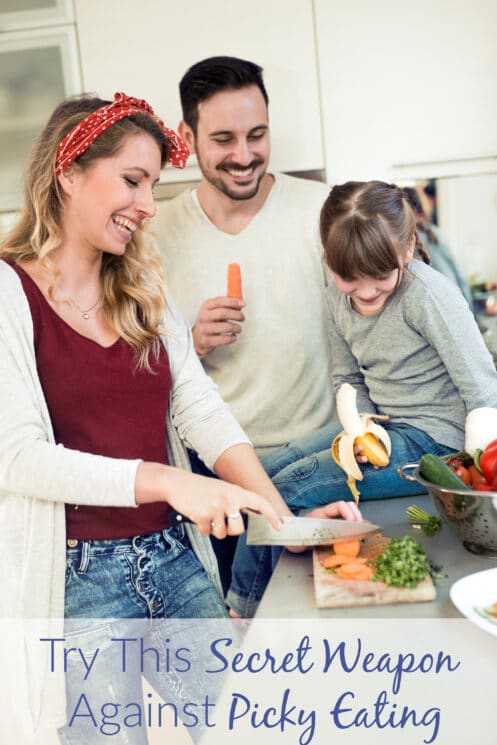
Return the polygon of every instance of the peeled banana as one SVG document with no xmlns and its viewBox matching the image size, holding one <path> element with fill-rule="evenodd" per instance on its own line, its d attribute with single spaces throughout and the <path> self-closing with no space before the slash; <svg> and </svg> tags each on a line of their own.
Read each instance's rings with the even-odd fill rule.
<svg viewBox="0 0 497 745">
<path fill-rule="evenodd" d="M 356 480 L 362 480 L 363 476 L 356 459 L 354 448 L 358 446 L 362 448 L 361 455 L 365 456 L 370 463 L 377 466 L 388 466 L 391 449 L 391 442 L 388 433 L 382 426 L 375 423 L 372 419 L 388 419 L 389 416 L 365 414 L 359 414 L 356 401 L 357 396 L 356 391 L 350 384 L 344 383 L 339 389 L 336 397 L 338 418 L 344 430 L 332 441 L 331 454 L 338 466 L 344 470 L 347 475 L 347 484 L 357 505 L 359 498 L 359 492 L 356 485 Z"/>
</svg>

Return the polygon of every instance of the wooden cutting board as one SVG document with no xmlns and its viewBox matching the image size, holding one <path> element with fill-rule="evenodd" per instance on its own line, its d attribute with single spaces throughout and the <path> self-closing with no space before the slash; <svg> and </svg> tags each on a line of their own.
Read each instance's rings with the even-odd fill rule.
<svg viewBox="0 0 497 745">
<path fill-rule="evenodd" d="M 314 584 L 317 608 L 330 608 L 349 607 L 431 601 L 436 598 L 436 591 L 431 577 L 426 578 L 413 589 L 391 587 L 380 581 L 347 580 L 338 578 L 331 572 L 322 567 L 322 561 L 333 552 L 331 546 L 314 547 L 313 556 Z M 391 540 L 379 534 L 374 534 L 364 538 L 361 544 L 360 556 L 366 557 L 371 561 L 375 561 Z"/>
</svg>

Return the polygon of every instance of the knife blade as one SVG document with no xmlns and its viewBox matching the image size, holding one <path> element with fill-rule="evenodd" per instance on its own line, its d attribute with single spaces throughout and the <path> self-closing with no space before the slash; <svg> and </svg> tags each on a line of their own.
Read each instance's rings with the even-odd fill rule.
<svg viewBox="0 0 497 745">
<path fill-rule="evenodd" d="M 368 522 L 349 521 L 342 519 L 329 519 L 306 517 L 280 517 L 282 524 L 281 530 L 275 530 L 264 516 L 251 512 L 248 517 L 247 544 L 252 545 L 281 545 L 286 546 L 309 545 L 327 545 L 346 540 L 358 539 L 373 532 L 382 532 L 380 527 Z"/>
</svg>

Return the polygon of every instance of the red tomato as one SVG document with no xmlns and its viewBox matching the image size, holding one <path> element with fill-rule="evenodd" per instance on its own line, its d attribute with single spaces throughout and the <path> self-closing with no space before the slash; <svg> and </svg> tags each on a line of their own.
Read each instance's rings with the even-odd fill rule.
<svg viewBox="0 0 497 745">
<path fill-rule="evenodd" d="M 480 490 L 486 490 L 486 487 L 490 487 L 483 474 L 479 472 L 475 465 L 468 466 L 468 472 L 470 476 L 470 482 L 473 489 Z"/>
</svg>

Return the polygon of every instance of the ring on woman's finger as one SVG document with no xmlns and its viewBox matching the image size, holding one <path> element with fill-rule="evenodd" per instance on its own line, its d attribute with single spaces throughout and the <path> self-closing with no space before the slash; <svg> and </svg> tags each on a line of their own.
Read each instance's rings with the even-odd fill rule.
<svg viewBox="0 0 497 745">
<path fill-rule="evenodd" d="M 227 514 L 227 518 L 230 519 L 237 519 L 241 517 L 241 515 L 240 511 L 235 511 L 237 512 Z"/>
<path fill-rule="evenodd" d="M 225 523 L 223 522 L 216 522 L 212 521 L 211 524 L 212 529 L 221 528 L 219 527 L 224 527 Z"/>
</svg>

